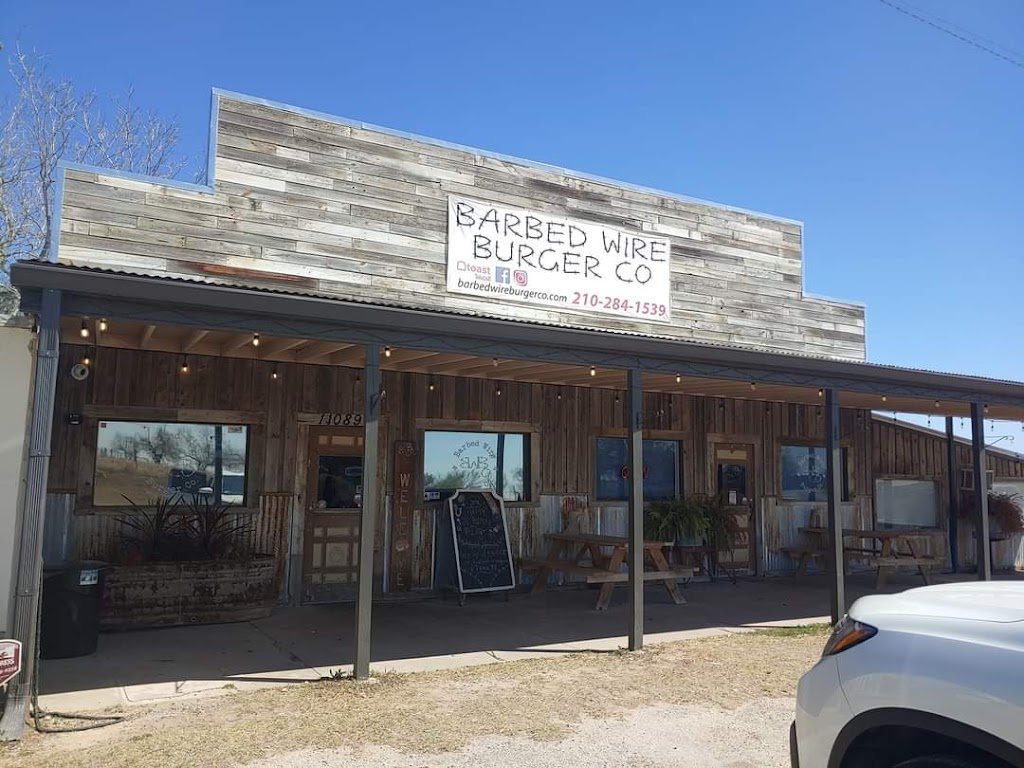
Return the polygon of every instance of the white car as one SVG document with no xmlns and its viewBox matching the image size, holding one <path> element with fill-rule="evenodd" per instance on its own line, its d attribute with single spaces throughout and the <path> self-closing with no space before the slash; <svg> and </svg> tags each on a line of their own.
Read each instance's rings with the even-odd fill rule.
<svg viewBox="0 0 1024 768">
<path fill-rule="evenodd" d="M 822 658 L 799 681 L 795 721 L 790 732 L 791 762 L 794 768 L 1024 768 L 1024 582 L 976 582 L 924 587 L 897 594 L 868 596 L 856 601 L 827 642 Z"/>
</svg>

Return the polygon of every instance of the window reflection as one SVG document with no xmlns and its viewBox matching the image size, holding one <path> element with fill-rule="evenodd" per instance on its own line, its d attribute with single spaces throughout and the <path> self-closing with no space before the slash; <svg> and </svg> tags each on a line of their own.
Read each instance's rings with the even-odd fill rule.
<svg viewBox="0 0 1024 768">
<path fill-rule="evenodd" d="M 244 505 L 246 501 L 246 475 L 248 444 L 248 427 L 241 425 L 113 421 L 105 419 L 98 424 L 93 495 L 93 504 L 97 506 L 124 506 L 128 499 L 141 505 L 164 496 L 186 503 L 200 497 L 209 498 L 217 502 Z"/>
</svg>

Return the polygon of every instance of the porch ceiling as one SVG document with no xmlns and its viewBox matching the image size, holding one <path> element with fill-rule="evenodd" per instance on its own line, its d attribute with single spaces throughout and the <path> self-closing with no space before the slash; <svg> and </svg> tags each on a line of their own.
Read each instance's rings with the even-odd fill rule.
<svg viewBox="0 0 1024 768">
<path fill-rule="evenodd" d="M 157 324 L 121 319 L 108 321 L 107 331 L 101 330 L 99 317 L 86 320 L 89 338 L 81 337 L 82 318 L 75 316 L 62 317 L 62 342 L 99 347 L 158 351 L 186 355 L 217 356 L 314 365 L 362 367 L 364 363 L 364 345 L 357 343 L 261 335 L 258 346 L 253 344 L 253 334 L 228 330 Z M 500 381 L 516 381 L 557 385 L 625 390 L 627 372 L 623 369 L 595 367 L 592 376 L 590 367 L 390 346 L 381 359 L 381 369 L 439 376 L 459 376 Z M 771 402 L 782 402 L 815 405 L 823 402 L 820 388 L 677 374 L 644 373 L 644 391 Z M 969 403 L 840 390 L 840 400 L 842 407 L 940 416 L 970 416 Z M 991 419 L 1024 420 L 1024 409 L 992 403 L 987 414 Z"/>
</svg>

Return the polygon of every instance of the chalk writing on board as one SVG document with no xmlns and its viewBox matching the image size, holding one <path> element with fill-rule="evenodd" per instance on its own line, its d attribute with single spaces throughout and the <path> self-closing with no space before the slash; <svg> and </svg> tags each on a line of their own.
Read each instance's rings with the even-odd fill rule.
<svg viewBox="0 0 1024 768">
<path fill-rule="evenodd" d="M 502 501 L 489 491 L 460 491 L 448 501 L 452 528 L 460 592 L 474 592 L 513 589 L 515 585 L 510 548 L 504 518 Z"/>
</svg>

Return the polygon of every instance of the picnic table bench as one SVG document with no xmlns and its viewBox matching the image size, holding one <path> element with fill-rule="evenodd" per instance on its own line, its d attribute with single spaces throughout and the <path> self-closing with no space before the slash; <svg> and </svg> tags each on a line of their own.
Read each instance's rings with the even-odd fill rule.
<svg viewBox="0 0 1024 768">
<path fill-rule="evenodd" d="M 530 594 L 539 593 L 545 589 L 548 579 L 553 572 L 582 575 L 589 584 L 602 584 L 596 605 L 597 610 L 606 610 L 610 603 L 615 584 L 628 581 L 630 575 L 621 568 L 627 561 L 629 542 L 627 537 L 566 531 L 545 535 L 550 543 L 545 559 L 524 560 L 519 566 L 524 570 L 537 570 L 536 578 Z M 644 570 L 643 581 L 662 581 L 675 604 L 686 604 L 677 584 L 677 580 L 693 578 L 693 568 L 670 568 L 662 550 L 670 544 L 663 542 L 645 541 L 643 545 L 646 557 L 653 566 L 653 570 Z M 568 558 L 562 556 L 564 551 L 572 553 Z"/>
<path fill-rule="evenodd" d="M 852 558 L 868 561 L 876 570 L 876 589 L 882 588 L 888 575 L 900 567 L 915 566 L 926 586 L 931 583 L 926 567 L 939 564 L 938 558 L 919 553 L 917 544 L 922 540 L 933 539 L 942 535 L 942 531 L 930 529 L 843 529 L 842 537 L 878 542 L 869 546 L 844 546 L 844 571 Z M 812 538 L 813 543 L 805 548 L 800 546 L 781 548 L 791 556 L 799 556 L 796 576 L 802 575 L 813 558 L 826 558 L 828 553 L 827 540 L 829 529 L 824 527 L 806 527 L 798 529 Z"/>
</svg>

